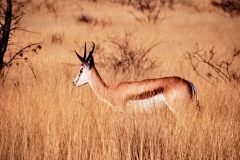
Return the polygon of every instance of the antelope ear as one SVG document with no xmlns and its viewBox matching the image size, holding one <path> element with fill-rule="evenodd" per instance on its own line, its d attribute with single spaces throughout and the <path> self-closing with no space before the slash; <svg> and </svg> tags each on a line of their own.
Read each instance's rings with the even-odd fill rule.
<svg viewBox="0 0 240 160">
<path fill-rule="evenodd" d="M 75 51 L 76 54 L 80 61 L 88 68 L 89 68 L 89 64 L 86 62 L 84 58 L 83 58 Z"/>
<path fill-rule="evenodd" d="M 90 59 L 90 67 L 91 67 L 95 65 L 93 55 Z"/>
</svg>

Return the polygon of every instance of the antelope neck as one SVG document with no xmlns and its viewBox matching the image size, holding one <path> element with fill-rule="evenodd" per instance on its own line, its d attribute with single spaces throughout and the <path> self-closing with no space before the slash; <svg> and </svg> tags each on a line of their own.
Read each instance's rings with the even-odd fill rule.
<svg viewBox="0 0 240 160">
<path fill-rule="evenodd" d="M 88 75 L 89 77 L 89 84 L 90 86 L 93 90 L 96 95 L 101 99 L 107 100 L 106 96 L 109 86 L 107 86 L 105 82 L 102 79 L 97 70 L 94 66 L 92 66 Z"/>
</svg>

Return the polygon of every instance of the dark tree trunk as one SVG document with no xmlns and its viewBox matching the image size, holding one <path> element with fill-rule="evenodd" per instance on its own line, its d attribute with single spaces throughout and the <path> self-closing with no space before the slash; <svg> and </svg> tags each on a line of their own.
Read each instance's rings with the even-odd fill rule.
<svg viewBox="0 0 240 160">
<path fill-rule="evenodd" d="M 4 63 L 3 58 L 5 53 L 7 49 L 9 38 L 10 33 L 11 29 L 12 13 L 12 0 L 6 0 L 7 4 L 7 6 L 5 12 L 5 20 L 2 26 L 1 31 L 2 29 L 1 35 L 2 33 L 0 41 L 0 70 L 1 72 L 4 66 Z"/>
</svg>

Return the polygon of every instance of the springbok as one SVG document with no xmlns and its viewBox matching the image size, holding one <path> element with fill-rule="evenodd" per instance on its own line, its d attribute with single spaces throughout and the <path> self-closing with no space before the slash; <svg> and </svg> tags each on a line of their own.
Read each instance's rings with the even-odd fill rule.
<svg viewBox="0 0 240 160">
<path fill-rule="evenodd" d="M 172 77 L 167 77 L 152 79 L 147 79 L 140 81 L 122 82 L 115 86 L 109 86 L 104 82 L 96 68 L 95 69 L 94 59 L 92 55 L 94 51 L 95 45 L 92 41 L 93 47 L 86 58 L 86 41 L 85 43 L 84 51 L 84 55 L 83 59 L 75 50 L 75 52 L 79 59 L 82 63 L 80 70 L 73 82 L 74 86 L 78 87 L 88 83 L 92 89 L 99 99 L 105 102 L 111 106 L 114 110 L 129 111 L 148 111 L 154 108 L 160 108 L 166 105 L 175 115 L 177 110 L 181 106 L 186 106 L 193 98 L 195 94 L 196 97 L 196 102 L 198 102 L 198 97 L 196 89 L 192 82 L 186 80 L 176 76 Z"/>
</svg>

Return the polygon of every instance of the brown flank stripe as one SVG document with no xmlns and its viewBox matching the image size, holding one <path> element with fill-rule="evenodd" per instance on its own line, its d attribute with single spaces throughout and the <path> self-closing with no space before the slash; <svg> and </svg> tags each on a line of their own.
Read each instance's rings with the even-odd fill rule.
<svg viewBox="0 0 240 160">
<path fill-rule="evenodd" d="M 165 88 L 162 87 L 155 89 L 151 91 L 149 91 L 143 92 L 139 94 L 133 95 L 128 96 L 127 100 L 141 100 L 150 98 L 156 96 L 158 94 L 163 93 L 164 89 Z"/>
</svg>

